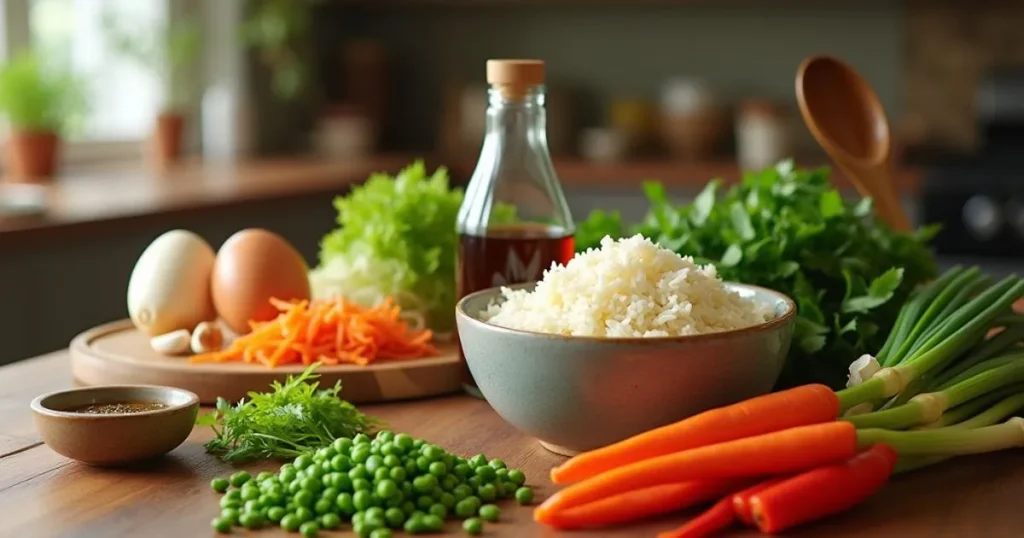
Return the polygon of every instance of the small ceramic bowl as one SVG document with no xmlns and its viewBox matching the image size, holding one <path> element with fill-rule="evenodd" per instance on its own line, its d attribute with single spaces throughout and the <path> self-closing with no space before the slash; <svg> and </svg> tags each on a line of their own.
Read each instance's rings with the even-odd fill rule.
<svg viewBox="0 0 1024 538">
<path fill-rule="evenodd" d="M 36 426 L 44 442 L 57 453 L 80 462 L 97 465 L 115 465 L 141 461 L 164 455 L 180 445 L 191 433 L 199 408 L 199 398 L 191 392 L 171 387 L 140 385 L 118 385 L 93 387 L 54 392 L 37 397 L 31 404 Z M 90 405 L 116 404 L 126 402 L 158 403 L 166 406 L 157 410 L 123 413 L 97 414 L 74 411 Z"/>
<path fill-rule="evenodd" d="M 508 329 L 481 321 L 480 315 L 493 301 L 501 299 L 500 289 L 494 288 L 467 295 L 457 304 L 456 313 L 459 339 L 469 368 L 480 391 L 497 413 L 512 425 L 540 440 L 544 448 L 566 455 L 597 448 L 716 407 L 769 392 L 777 380 L 790 346 L 796 309 L 792 300 L 780 293 L 755 286 L 727 283 L 728 288 L 752 300 L 767 304 L 775 310 L 776 318 L 763 324 L 739 330 L 684 337 L 626 338 L 571 337 Z M 532 288 L 532 283 L 512 288 Z"/>
</svg>

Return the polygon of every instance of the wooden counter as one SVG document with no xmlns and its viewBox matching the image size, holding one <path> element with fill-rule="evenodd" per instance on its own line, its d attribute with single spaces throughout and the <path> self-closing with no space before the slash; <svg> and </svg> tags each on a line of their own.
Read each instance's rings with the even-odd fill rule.
<svg viewBox="0 0 1024 538">
<path fill-rule="evenodd" d="M 155 464 L 127 469 L 107 469 L 84 466 L 61 457 L 42 444 L 33 426 L 28 402 L 40 393 L 72 387 L 67 352 L 59 352 L 0 369 L 0 536 L 81 537 L 145 536 L 150 538 L 213 535 L 208 522 L 219 513 L 218 496 L 209 489 L 209 480 L 237 470 L 205 453 L 202 444 L 210 435 L 207 428 L 196 429 L 185 443 Z M 1019 505 L 1024 493 L 1024 452 L 1019 450 L 963 458 L 896 478 L 876 496 L 851 511 L 786 536 L 860 537 L 1007 538 L 1020 536 L 1023 519 Z M 545 478 L 550 468 L 562 460 L 507 424 L 483 402 L 462 395 L 428 400 L 364 407 L 364 411 L 387 421 L 391 429 L 422 437 L 459 454 L 470 455 L 482 452 L 524 470 L 539 500 L 556 490 Z M 526 538 L 535 537 L 649 536 L 682 523 L 692 511 L 643 524 L 592 532 L 557 533 L 532 522 L 531 510 L 502 503 L 502 523 L 487 526 L 486 536 Z M 296 535 L 269 529 L 257 532 L 235 532 L 248 536 L 274 538 Z M 265 463 L 240 466 L 254 473 L 275 468 Z M 448 536 L 464 536 L 451 521 L 447 526 Z M 354 536 L 351 532 L 323 532 L 321 536 Z M 734 536 L 759 536 L 750 531 Z"/>
</svg>

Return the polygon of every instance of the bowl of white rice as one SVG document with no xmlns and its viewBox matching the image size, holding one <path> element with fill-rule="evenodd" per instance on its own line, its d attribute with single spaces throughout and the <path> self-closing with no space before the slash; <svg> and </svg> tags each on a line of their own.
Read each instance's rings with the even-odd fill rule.
<svg viewBox="0 0 1024 538">
<path fill-rule="evenodd" d="M 605 238 L 599 248 L 580 253 L 564 265 L 553 265 L 538 282 L 485 290 L 465 296 L 455 308 L 459 339 L 469 368 L 481 393 L 506 421 L 538 439 L 549 450 L 568 455 L 600 447 L 706 410 L 770 392 L 780 373 L 790 345 L 797 306 L 783 294 L 757 286 L 721 281 L 713 265 L 699 265 L 640 236 L 617 240 Z"/>
</svg>

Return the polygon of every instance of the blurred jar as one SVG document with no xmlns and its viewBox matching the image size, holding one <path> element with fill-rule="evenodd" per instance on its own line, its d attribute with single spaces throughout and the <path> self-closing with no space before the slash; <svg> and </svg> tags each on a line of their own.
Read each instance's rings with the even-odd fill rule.
<svg viewBox="0 0 1024 538">
<path fill-rule="evenodd" d="M 377 129 L 374 121 L 358 107 L 341 105 L 330 108 L 321 117 L 315 134 L 317 146 L 320 156 L 331 159 L 349 159 L 365 157 L 371 154 L 375 148 L 375 142 Z"/>
<path fill-rule="evenodd" d="M 670 80 L 662 90 L 660 128 L 663 141 L 671 155 L 677 158 L 688 160 L 706 159 L 714 155 L 722 145 L 728 130 L 728 121 L 711 89 L 705 83 L 693 79 L 682 78 Z"/>
<path fill-rule="evenodd" d="M 656 130 L 655 108 L 652 103 L 642 100 L 618 100 L 613 102 L 610 108 L 610 120 L 611 128 L 623 134 L 627 148 L 630 153 L 640 153 L 649 150 Z"/>
<path fill-rule="evenodd" d="M 742 102 L 738 106 L 736 120 L 736 132 L 737 162 L 742 170 L 760 170 L 773 165 L 779 161 L 790 156 L 791 146 L 788 124 L 778 105 L 766 100 L 755 99 Z"/>
</svg>

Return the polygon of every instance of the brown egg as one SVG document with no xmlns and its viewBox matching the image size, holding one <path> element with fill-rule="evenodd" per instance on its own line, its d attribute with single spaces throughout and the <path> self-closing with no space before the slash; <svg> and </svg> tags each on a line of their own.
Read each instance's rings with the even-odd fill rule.
<svg viewBox="0 0 1024 538">
<path fill-rule="evenodd" d="M 307 264 L 296 249 L 280 236 L 263 229 L 247 229 L 236 233 L 227 239 L 218 252 L 212 272 L 211 288 L 214 305 L 221 319 L 236 333 L 243 334 L 250 332 L 249 321 L 267 321 L 276 317 L 280 312 L 269 303 L 271 298 L 288 301 L 308 299 L 310 295 Z"/>
</svg>

